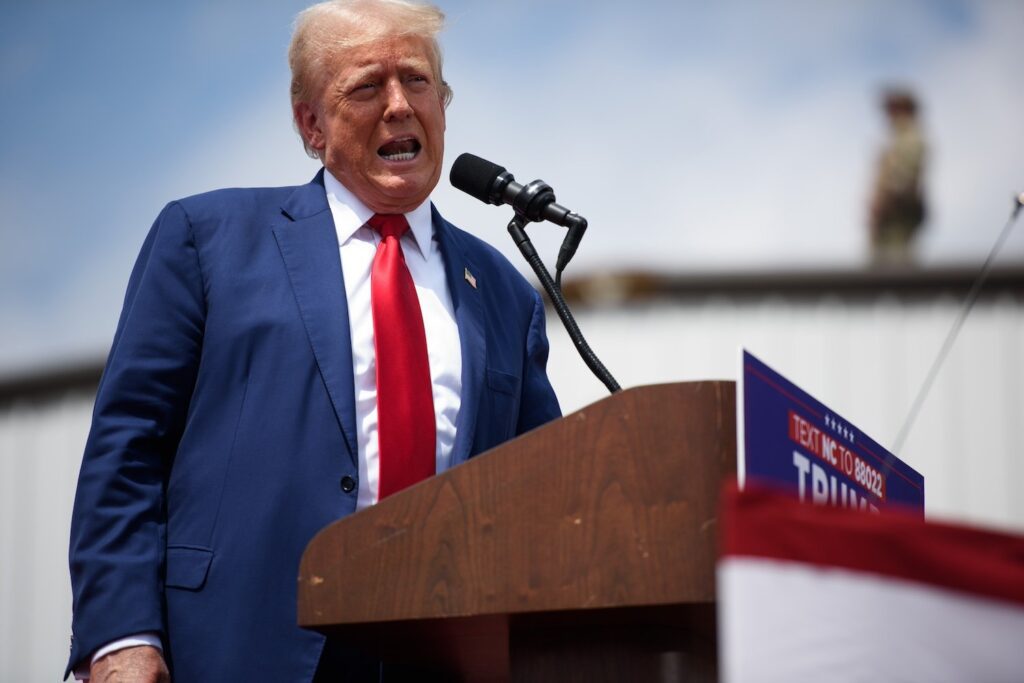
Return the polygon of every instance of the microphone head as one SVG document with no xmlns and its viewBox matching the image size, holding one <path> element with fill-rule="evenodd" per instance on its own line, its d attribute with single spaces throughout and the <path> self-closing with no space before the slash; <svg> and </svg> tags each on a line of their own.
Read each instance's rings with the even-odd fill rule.
<svg viewBox="0 0 1024 683">
<path fill-rule="evenodd" d="M 469 153 L 463 153 L 454 161 L 450 174 L 450 182 L 455 187 L 486 203 L 496 203 L 491 198 L 495 182 L 499 176 L 507 170 L 503 167 Z"/>
</svg>

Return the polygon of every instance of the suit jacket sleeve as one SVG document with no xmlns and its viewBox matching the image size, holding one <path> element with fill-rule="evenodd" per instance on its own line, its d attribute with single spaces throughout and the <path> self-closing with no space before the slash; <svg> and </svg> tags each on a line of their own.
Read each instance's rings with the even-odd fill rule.
<svg viewBox="0 0 1024 683">
<path fill-rule="evenodd" d="M 91 430 L 84 453 L 73 512 L 69 555 L 73 593 L 73 633 L 69 669 L 85 660 L 97 647 L 126 635 L 143 632 L 165 633 L 163 606 L 163 577 L 165 525 L 164 496 L 167 476 L 183 429 L 201 355 L 205 313 L 203 282 L 196 246 L 187 215 L 180 205 L 174 202 L 165 208 L 148 234 L 130 279 L 125 301 L 104 374 L 99 385 Z"/>
</svg>

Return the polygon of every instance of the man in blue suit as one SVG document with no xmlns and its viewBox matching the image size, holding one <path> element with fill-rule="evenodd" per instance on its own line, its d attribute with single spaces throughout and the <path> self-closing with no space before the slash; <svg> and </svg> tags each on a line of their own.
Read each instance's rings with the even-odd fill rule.
<svg viewBox="0 0 1024 683">
<path fill-rule="evenodd" d="M 296 581 L 299 558 L 307 542 L 320 528 L 379 500 L 389 461 L 378 437 L 390 427 L 378 396 L 380 338 L 405 319 L 375 330 L 378 244 L 397 239 L 415 291 L 429 366 L 430 471 L 448 468 L 560 415 L 545 369 L 548 349 L 542 304 L 536 292 L 497 251 L 444 220 L 428 199 L 441 174 L 448 90 L 435 37 L 444 18 L 436 8 L 401 0 L 332 0 L 300 14 L 289 54 L 294 120 L 306 147 L 326 167 L 307 186 L 221 190 L 172 202 L 160 214 L 147 237 L 130 280 L 122 313 L 99 391 L 75 500 L 70 554 L 75 616 L 69 670 L 97 681 L 243 681 L 378 680 L 379 665 L 296 625 Z M 409 227 L 395 238 L 373 229 L 382 217 Z"/>
</svg>

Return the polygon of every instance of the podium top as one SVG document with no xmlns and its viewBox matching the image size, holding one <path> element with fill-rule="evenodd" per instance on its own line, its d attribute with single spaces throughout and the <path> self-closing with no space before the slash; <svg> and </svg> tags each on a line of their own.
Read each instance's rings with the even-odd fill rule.
<svg viewBox="0 0 1024 683">
<path fill-rule="evenodd" d="M 735 472 L 735 383 L 710 381 L 645 386 L 620 392 L 537 429 L 325 528 L 308 544 L 299 569 L 299 625 L 316 629 L 363 623 L 714 602 L 718 491 L 722 478 Z"/>
</svg>

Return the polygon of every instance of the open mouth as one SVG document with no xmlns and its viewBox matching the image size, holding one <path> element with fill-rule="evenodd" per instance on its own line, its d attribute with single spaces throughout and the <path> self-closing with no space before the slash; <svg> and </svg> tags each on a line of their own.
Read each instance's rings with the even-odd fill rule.
<svg viewBox="0 0 1024 683">
<path fill-rule="evenodd" d="M 410 137 L 390 141 L 381 146 L 378 150 L 378 155 L 386 161 L 395 162 L 409 161 L 415 158 L 421 149 L 421 145 L 417 139 Z"/>
</svg>

